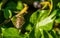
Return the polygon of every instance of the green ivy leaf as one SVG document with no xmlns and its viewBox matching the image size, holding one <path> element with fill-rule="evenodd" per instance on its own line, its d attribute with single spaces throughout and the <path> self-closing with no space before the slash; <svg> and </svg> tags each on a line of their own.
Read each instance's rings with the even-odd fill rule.
<svg viewBox="0 0 60 38">
<path fill-rule="evenodd" d="M 13 37 L 18 38 L 19 36 L 19 31 L 15 28 L 9 28 L 7 29 L 6 29 L 2 32 L 3 36 L 9 38 L 7 37 L 11 38 L 15 38 Z"/>
<path fill-rule="evenodd" d="M 21 1 L 18 1 L 16 9 L 18 10 L 22 10 L 23 9 L 23 5 Z"/>
<path fill-rule="evenodd" d="M 10 11 L 7 7 L 4 11 L 4 17 L 7 19 L 12 17 L 12 14 L 11 9 Z"/>
<path fill-rule="evenodd" d="M 40 28 L 39 29 L 43 29 L 48 31 L 52 29 L 52 26 L 53 26 L 53 21 L 55 18 L 54 16 L 56 15 L 57 12 L 58 11 L 54 10 L 51 15 L 45 18 L 44 20 L 42 20 L 40 22 L 37 22 L 37 24 L 36 24 L 36 29 Z M 54 17 L 54 18 L 53 17 Z M 53 18 L 53 19 L 52 19 Z"/>
<path fill-rule="evenodd" d="M 32 14 L 30 18 L 30 22 L 34 24 L 38 21 L 42 20 L 48 16 L 48 12 L 50 11 L 47 10 L 38 10 Z"/>
<path fill-rule="evenodd" d="M 45 19 L 44 20 L 37 23 L 36 28 L 38 28 L 46 30 L 51 30 L 52 28 L 53 22 L 54 21 L 49 18 L 47 18 Z"/>
<path fill-rule="evenodd" d="M 32 28 L 31 24 L 28 24 L 28 25 L 25 29 L 29 31 L 33 30 L 32 29 Z"/>
</svg>

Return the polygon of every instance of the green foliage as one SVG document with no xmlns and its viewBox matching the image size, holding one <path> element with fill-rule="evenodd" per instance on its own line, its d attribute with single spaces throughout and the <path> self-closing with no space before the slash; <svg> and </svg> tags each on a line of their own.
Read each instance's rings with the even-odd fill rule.
<svg viewBox="0 0 60 38">
<path fill-rule="evenodd" d="M 36 1 L 38 1 L 39 3 L 38 5 L 40 4 L 40 2 L 42 2 L 43 0 L 32 0 L 31 1 L 30 0 L 28 1 L 28 0 L 9 0 L 8 2 L 7 0 L 4 1 L 4 0 L 3 0 L 0 2 L 0 38 L 60 38 L 60 1 L 59 0 L 57 2 L 55 0 L 47 0 L 49 2 L 48 4 L 49 5 L 49 3 L 51 4 L 50 2 L 52 2 L 52 9 L 50 9 L 51 8 L 51 5 L 50 8 L 47 5 L 45 9 L 41 9 L 44 5 L 41 4 L 42 5 L 41 8 L 38 9 L 38 8 L 35 8 L 33 6 L 34 1 L 36 2 Z M 24 4 L 27 4 L 28 5 L 28 8 L 27 11 L 25 11 L 27 7 L 27 5 L 26 8 L 24 8 Z M 21 10 L 23 10 L 21 15 Z M 17 12 L 16 14 L 15 12 Z M 27 13 L 26 15 L 25 13 Z M 4 20 L 2 21 L 2 19 Z M 52 11 L 50 12 L 50 11 Z M 44 1 L 45 2 L 45 1 Z M 56 3 L 55 2 L 56 2 Z M 37 6 L 38 7 L 38 6 Z M 24 13 L 23 13 L 24 12 Z M 20 14 L 20 15 L 19 14 Z M 19 15 L 19 16 L 18 15 Z M 18 19 L 19 18 L 19 19 Z M 2 21 L 2 22 L 1 21 Z"/>
<path fill-rule="evenodd" d="M 18 1 L 17 5 L 16 9 L 17 7 L 17 10 L 22 10 L 23 9 L 23 5 L 21 1 Z"/>
<path fill-rule="evenodd" d="M 8 38 L 9 37 L 9 38 L 19 37 L 19 33 L 18 30 L 14 28 L 7 28 L 5 29 L 3 28 L 2 31 L 3 36 Z M 3 29 L 4 29 L 4 30 Z"/>
<path fill-rule="evenodd" d="M 57 5 L 60 9 L 60 1 Z"/>
<path fill-rule="evenodd" d="M 16 10 L 16 3 L 14 2 L 8 2 L 6 6 L 6 8 L 13 10 Z"/>
<path fill-rule="evenodd" d="M 10 11 L 7 7 L 4 11 L 4 17 L 7 19 L 12 17 L 12 14 L 11 9 Z"/>
</svg>

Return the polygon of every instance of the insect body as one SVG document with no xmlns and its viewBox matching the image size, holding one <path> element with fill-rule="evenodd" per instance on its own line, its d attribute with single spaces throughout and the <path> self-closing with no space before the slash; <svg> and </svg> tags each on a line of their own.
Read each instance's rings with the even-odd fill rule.
<svg viewBox="0 0 60 38">
<path fill-rule="evenodd" d="M 28 8 L 27 4 L 24 4 L 24 7 L 17 15 L 13 16 L 11 20 L 12 20 L 12 22 L 16 28 L 20 29 L 25 22 L 24 19 L 23 15 L 25 14 Z"/>
</svg>

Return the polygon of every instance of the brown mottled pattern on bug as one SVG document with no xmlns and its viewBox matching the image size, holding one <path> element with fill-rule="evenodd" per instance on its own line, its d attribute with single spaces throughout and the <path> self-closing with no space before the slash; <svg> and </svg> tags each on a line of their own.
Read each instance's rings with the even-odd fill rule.
<svg viewBox="0 0 60 38">
<path fill-rule="evenodd" d="M 25 22 L 24 19 L 24 17 L 20 16 L 18 18 L 17 16 L 16 22 L 16 26 L 15 27 L 19 29 L 20 29 Z"/>
</svg>

